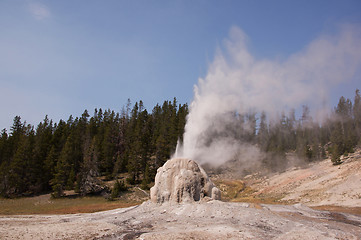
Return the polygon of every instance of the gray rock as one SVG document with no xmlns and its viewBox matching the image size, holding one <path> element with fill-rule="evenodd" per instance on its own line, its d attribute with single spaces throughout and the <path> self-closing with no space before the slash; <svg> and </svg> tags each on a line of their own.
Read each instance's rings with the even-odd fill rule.
<svg viewBox="0 0 361 240">
<path fill-rule="evenodd" d="M 216 200 L 220 200 L 221 196 L 220 190 L 214 185 L 205 172 L 195 161 L 188 159 L 182 159 L 178 158 L 169 160 L 161 167 L 157 171 L 155 179 L 155 185 L 150 189 L 151 201 L 156 203 L 173 202 L 178 203 L 199 201 L 206 197 Z"/>
<path fill-rule="evenodd" d="M 93 172 L 95 171 L 89 171 L 82 179 L 80 187 L 80 191 L 81 195 L 96 194 L 105 194 L 105 193 L 110 191 L 108 187 L 102 183 L 103 182 L 96 177 L 96 173 Z"/>
</svg>

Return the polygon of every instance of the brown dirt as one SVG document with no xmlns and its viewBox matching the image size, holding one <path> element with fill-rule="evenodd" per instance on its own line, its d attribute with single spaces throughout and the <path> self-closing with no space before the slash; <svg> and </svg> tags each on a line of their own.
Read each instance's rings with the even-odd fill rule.
<svg viewBox="0 0 361 240">
<path fill-rule="evenodd" d="M 325 211 L 336 212 L 347 213 L 351 214 L 360 215 L 361 217 L 361 207 L 347 207 L 337 206 L 327 205 L 324 205 L 320 206 L 315 206 L 311 207 L 312 209 Z"/>
<path fill-rule="evenodd" d="M 310 164 L 303 168 L 294 168 L 282 173 L 272 175 L 268 177 L 264 177 L 257 175 L 248 176 L 242 180 L 245 184 L 247 191 L 242 191 L 231 201 L 242 201 L 290 204 L 301 203 L 321 209 L 327 209 L 360 214 L 361 202 L 361 151 L 359 148 L 355 153 L 343 158 L 343 164 L 336 166 L 332 165 L 330 159 Z"/>
</svg>

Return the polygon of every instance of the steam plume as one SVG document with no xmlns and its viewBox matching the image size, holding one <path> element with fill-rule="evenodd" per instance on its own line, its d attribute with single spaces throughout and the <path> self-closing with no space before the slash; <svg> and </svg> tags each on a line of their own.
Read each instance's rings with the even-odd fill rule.
<svg viewBox="0 0 361 240">
<path fill-rule="evenodd" d="M 290 56 L 284 61 L 279 60 L 255 59 L 247 49 L 247 36 L 242 30 L 236 27 L 231 27 L 229 39 L 224 41 L 224 50 L 218 50 L 214 60 L 210 65 L 208 72 L 204 78 L 199 78 L 198 85 L 194 87 L 194 99 L 190 106 L 190 112 L 187 118 L 183 143 L 178 144 L 175 157 L 187 157 L 196 160 L 201 163 L 209 162 L 218 165 L 233 158 L 236 154 L 242 152 L 249 147 L 235 138 L 227 128 L 231 121 L 230 112 L 244 114 L 250 111 L 259 112 L 263 111 L 272 116 L 285 110 L 298 107 L 304 104 L 311 104 L 313 109 L 323 110 L 331 88 L 345 81 L 352 79 L 361 66 L 361 29 L 353 26 L 344 26 L 336 36 L 322 36 L 313 41 L 303 50 Z M 257 156 L 261 153 L 252 148 L 252 152 Z"/>
</svg>

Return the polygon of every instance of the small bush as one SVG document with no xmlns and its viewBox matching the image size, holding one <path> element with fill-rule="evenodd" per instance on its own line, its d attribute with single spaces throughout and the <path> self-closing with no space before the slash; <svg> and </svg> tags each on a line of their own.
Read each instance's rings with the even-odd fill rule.
<svg viewBox="0 0 361 240">
<path fill-rule="evenodd" d="M 147 182 L 143 180 L 140 186 L 141 189 L 145 190 L 149 190 L 150 188 L 147 183 Z"/>
<path fill-rule="evenodd" d="M 135 185 L 135 180 L 133 178 L 129 177 L 127 179 L 126 177 L 126 182 L 131 185 Z"/>
<path fill-rule="evenodd" d="M 337 145 L 336 145 L 332 148 L 331 155 L 331 160 L 333 164 L 334 165 L 338 165 L 342 163 L 340 159 L 340 154 L 339 154 Z"/>
<path fill-rule="evenodd" d="M 51 195 L 52 198 L 59 198 L 63 196 L 64 196 L 64 192 L 62 187 L 61 184 L 57 184 L 53 186 L 53 193 Z"/>
<path fill-rule="evenodd" d="M 120 194 L 121 192 L 126 191 L 127 191 L 128 188 L 127 187 L 124 183 L 123 181 L 116 180 L 116 181 L 112 190 L 111 195 L 111 199 L 117 198 Z"/>
</svg>

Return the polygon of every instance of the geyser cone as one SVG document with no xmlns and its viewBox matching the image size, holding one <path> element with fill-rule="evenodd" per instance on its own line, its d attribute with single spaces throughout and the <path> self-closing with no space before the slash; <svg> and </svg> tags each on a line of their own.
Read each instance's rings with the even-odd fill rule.
<svg viewBox="0 0 361 240">
<path fill-rule="evenodd" d="M 151 201 L 158 203 L 171 202 L 179 203 L 184 202 L 190 202 L 199 201 L 206 197 L 211 198 L 216 200 L 220 200 L 221 195 L 219 190 L 211 181 L 204 170 L 195 161 L 184 158 L 175 158 L 169 160 L 161 167 L 157 171 L 155 179 L 155 184 L 151 189 Z"/>
</svg>

